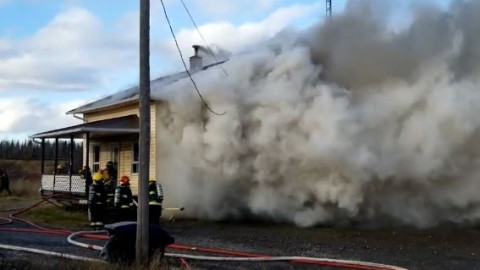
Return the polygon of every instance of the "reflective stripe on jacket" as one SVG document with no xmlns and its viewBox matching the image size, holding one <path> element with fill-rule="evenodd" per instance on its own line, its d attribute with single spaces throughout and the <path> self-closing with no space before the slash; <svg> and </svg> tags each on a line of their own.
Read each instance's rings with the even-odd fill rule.
<svg viewBox="0 0 480 270">
<path fill-rule="evenodd" d="M 104 204 L 106 201 L 107 197 L 103 181 L 94 181 L 89 187 L 89 196 L 88 200 L 89 204 Z"/>
<path fill-rule="evenodd" d="M 133 207 L 133 199 L 132 192 L 129 186 L 127 185 L 119 185 L 115 190 L 114 205 L 115 207 L 126 208 Z"/>
<path fill-rule="evenodd" d="M 159 184 L 155 182 L 150 182 L 149 185 L 149 204 L 152 205 L 161 205 L 163 201 L 163 190 L 161 184 Z"/>
</svg>

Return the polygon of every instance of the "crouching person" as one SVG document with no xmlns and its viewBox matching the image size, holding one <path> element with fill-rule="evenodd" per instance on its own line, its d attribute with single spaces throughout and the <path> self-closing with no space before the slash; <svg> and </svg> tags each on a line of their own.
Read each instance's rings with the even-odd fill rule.
<svg viewBox="0 0 480 270">
<path fill-rule="evenodd" d="M 102 230 L 104 226 L 105 212 L 106 202 L 107 196 L 103 180 L 103 177 L 101 173 L 95 173 L 93 177 L 93 182 L 90 186 L 89 191 L 89 198 L 88 202 L 89 206 L 90 224 L 93 230 Z"/>
<path fill-rule="evenodd" d="M 136 221 L 136 211 L 135 213 L 136 208 L 133 202 L 132 192 L 130 188 L 129 177 L 124 175 L 120 180 L 120 185 L 115 189 L 114 204 L 115 208 L 117 212 L 117 221 Z"/>
<path fill-rule="evenodd" d="M 106 225 L 104 229 L 108 232 L 109 238 L 100 254 L 100 257 L 108 262 L 117 264 L 121 266 L 126 266 L 133 264 L 135 260 L 136 248 L 136 238 L 137 222 L 125 221 Z M 154 264 L 154 267 L 160 264 L 164 255 L 166 246 L 167 246 L 175 242 L 174 238 L 160 226 L 149 224 L 148 231 L 149 235 L 148 252 L 150 264 Z"/>
</svg>

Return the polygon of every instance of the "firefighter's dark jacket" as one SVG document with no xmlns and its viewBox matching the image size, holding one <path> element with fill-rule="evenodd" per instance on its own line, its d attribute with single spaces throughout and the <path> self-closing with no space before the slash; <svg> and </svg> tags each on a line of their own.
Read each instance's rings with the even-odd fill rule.
<svg viewBox="0 0 480 270">
<path fill-rule="evenodd" d="M 132 192 L 129 186 L 127 185 L 120 185 L 115 189 L 114 206 L 118 208 L 130 208 L 134 206 Z"/>
<path fill-rule="evenodd" d="M 157 182 L 150 182 L 149 185 L 149 205 L 161 205 L 163 201 L 163 190 L 161 185 L 156 183 Z"/>
<path fill-rule="evenodd" d="M 103 181 L 95 181 L 90 185 L 89 192 L 89 199 L 88 201 L 90 205 L 93 204 L 105 204 L 106 202 L 107 196 L 105 188 Z"/>
</svg>

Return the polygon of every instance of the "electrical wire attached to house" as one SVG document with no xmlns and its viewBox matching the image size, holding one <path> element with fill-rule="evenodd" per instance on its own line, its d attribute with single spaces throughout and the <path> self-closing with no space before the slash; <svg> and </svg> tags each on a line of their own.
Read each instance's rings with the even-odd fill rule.
<svg viewBox="0 0 480 270">
<path fill-rule="evenodd" d="M 200 37 L 204 43 L 205 46 L 218 64 L 219 61 L 214 53 L 208 45 L 206 41 L 198 27 L 194 20 L 192 15 L 191 14 L 184 1 L 182 0 L 181 1 L 181 2 L 190 19 L 195 27 Z M 222 70 L 224 73 L 224 74 L 228 76 L 228 74 L 224 68 L 220 65 L 219 66 Z"/>
<path fill-rule="evenodd" d="M 163 0 L 160 0 L 164 13 L 166 19 L 170 29 L 170 31 L 172 35 L 176 45 L 178 51 L 185 70 L 189 77 L 202 102 L 210 112 L 216 115 L 225 115 L 226 111 L 222 113 L 218 113 L 214 111 L 206 101 L 201 93 L 198 88 L 195 81 L 193 79 L 187 67 L 182 53 L 181 52 L 177 39 L 174 32 L 169 18 L 166 9 L 165 5 Z"/>
</svg>

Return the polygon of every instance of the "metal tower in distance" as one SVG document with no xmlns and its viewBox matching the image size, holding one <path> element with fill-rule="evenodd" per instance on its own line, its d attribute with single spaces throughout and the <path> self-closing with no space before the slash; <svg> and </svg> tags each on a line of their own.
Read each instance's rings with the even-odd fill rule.
<svg viewBox="0 0 480 270">
<path fill-rule="evenodd" d="M 332 0 L 326 0 L 326 14 L 327 18 L 330 18 L 332 15 Z"/>
</svg>

